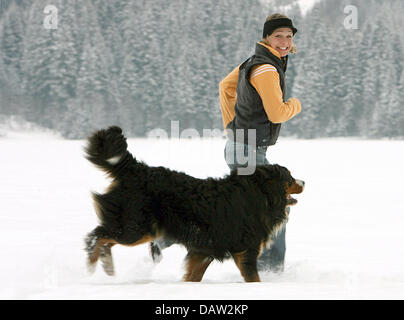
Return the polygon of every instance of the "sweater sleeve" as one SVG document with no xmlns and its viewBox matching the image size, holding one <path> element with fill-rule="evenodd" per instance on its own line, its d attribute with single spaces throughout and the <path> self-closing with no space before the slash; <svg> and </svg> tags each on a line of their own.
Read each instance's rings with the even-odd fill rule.
<svg viewBox="0 0 404 320">
<path fill-rule="evenodd" d="M 223 124 L 224 128 L 232 121 L 235 116 L 235 106 L 237 98 L 237 94 L 236 92 L 238 80 L 239 72 L 239 67 L 237 67 L 221 81 L 219 85 L 219 92 L 220 104 L 222 115 Z"/>
<path fill-rule="evenodd" d="M 261 98 L 264 108 L 269 120 L 274 123 L 282 123 L 288 121 L 296 115 L 301 112 L 301 102 L 296 98 L 291 98 L 287 101 L 283 103 L 282 92 L 280 85 L 279 74 L 276 69 L 276 68 L 269 64 L 265 64 L 254 67 L 250 76 L 250 82 L 257 91 Z"/>
</svg>

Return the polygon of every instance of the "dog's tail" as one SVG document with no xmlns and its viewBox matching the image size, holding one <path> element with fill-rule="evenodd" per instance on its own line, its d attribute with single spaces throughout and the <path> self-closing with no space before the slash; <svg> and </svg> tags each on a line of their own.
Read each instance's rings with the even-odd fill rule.
<svg viewBox="0 0 404 320">
<path fill-rule="evenodd" d="M 100 130 L 96 132 L 88 138 L 88 143 L 85 149 L 86 157 L 89 161 L 108 174 L 113 178 L 116 178 L 129 161 L 133 161 L 132 155 L 128 152 L 126 138 L 123 136 L 121 127 L 113 126 L 106 129 Z"/>
</svg>

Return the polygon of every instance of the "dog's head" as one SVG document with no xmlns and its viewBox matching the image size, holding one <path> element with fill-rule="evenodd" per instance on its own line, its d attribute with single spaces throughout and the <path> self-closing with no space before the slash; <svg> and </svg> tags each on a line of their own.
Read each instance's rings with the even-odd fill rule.
<svg viewBox="0 0 404 320">
<path fill-rule="evenodd" d="M 305 182 L 301 180 L 295 179 L 287 168 L 277 165 L 266 165 L 257 167 L 256 174 L 260 181 L 260 183 L 264 188 L 265 192 L 273 199 L 273 205 L 284 207 L 292 206 L 296 204 L 298 201 L 291 196 L 293 194 L 299 194 L 303 192 L 305 184 Z"/>
<path fill-rule="evenodd" d="M 286 182 L 285 186 L 285 190 L 287 202 L 287 206 L 291 206 L 296 204 L 297 200 L 292 197 L 291 194 L 298 194 L 302 193 L 304 189 L 305 183 L 303 180 L 295 179 L 289 174 L 289 175 L 291 179 Z"/>
</svg>

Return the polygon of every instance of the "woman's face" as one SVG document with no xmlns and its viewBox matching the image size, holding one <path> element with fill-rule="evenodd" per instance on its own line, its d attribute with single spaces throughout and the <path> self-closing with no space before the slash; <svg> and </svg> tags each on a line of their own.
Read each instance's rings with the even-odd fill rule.
<svg viewBox="0 0 404 320">
<path fill-rule="evenodd" d="M 281 57 L 287 56 L 292 47 L 293 43 L 293 33 L 291 29 L 286 27 L 284 28 L 279 28 L 275 30 L 272 34 L 267 37 L 269 44 L 272 48 L 276 50 L 280 53 Z"/>
</svg>

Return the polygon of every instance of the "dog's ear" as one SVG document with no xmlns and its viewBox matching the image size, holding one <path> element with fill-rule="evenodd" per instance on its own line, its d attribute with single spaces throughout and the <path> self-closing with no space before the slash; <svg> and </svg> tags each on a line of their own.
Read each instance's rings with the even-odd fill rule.
<svg viewBox="0 0 404 320">
<path fill-rule="evenodd" d="M 292 176 L 289 170 L 285 167 L 283 167 L 279 165 L 274 165 L 275 170 L 277 173 L 277 178 L 281 181 L 282 181 L 284 186 L 289 185 L 287 184 L 292 184 L 295 180 Z"/>
<path fill-rule="evenodd" d="M 116 126 L 111 126 L 107 129 L 107 133 L 122 134 L 122 129 L 120 127 Z"/>
<path fill-rule="evenodd" d="M 282 174 L 280 166 L 274 165 L 262 165 L 257 167 L 255 172 L 253 175 L 254 179 L 261 190 L 268 198 L 271 203 L 270 206 L 273 207 L 282 207 L 285 203 L 286 200 L 284 196 L 285 192 L 285 188 L 282 177 L 281 179 Z"/>
</svg>

